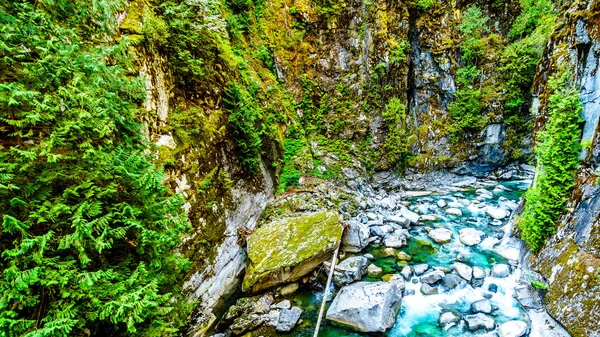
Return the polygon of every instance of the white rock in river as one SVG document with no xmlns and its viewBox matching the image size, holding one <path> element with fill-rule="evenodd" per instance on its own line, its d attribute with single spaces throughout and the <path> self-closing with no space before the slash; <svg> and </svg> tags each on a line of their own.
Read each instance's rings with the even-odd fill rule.
<svg viewBox="0 0 600 337">
<path fill-rule="evenodd" d="M 436 228 L 430 231 L 429 230 L 428 236 L 434 241 L 438 243 L 444 244 L 450 242 L 453 235 L 453 232 L 447 229 L 443 228 Z"/>
<path fill-rule="evenodd" d="M 358 282 L 341 288 L 328 310 L 325 318 L 354 330 L 362 332 L 384 332 L 393 326 L 397 315 L 401 307 L 402 294 L 404 287 L 404 282 L 393 281 L 395 282 Z"/>
<path fill-rule="evenodd" d="M 367 272 L 368 260 L 363 256 L 354 256 L 346 259 L 341 262 L 336 268 L 334 272 L 333 279 L 334 283 L 339 286 L 348 284 L 361 279 L 363 275 Z"/>
<path fill-rule="evenodd" d="M 411 222 L 408 218 L 401 216 L 390 215 L 385 218 L 385 222 L 397 224 L 404 227 L 408 226 Z"/>
<path fill-rule="evenodd" d="M 508 265 L 506 264 L 497 264 L 493 266 L 492 271 L 492 276 L 494 277 L 501 278 L 505 278 L 509 276 L 510 274 L 510 269 Z"/>
<path fill-rule="evenodd" d="M 468 246 L 478 245 L 481 241 L 481 237 L 484 233 L 480 231 L 473 228 L 464 228 L 459 231 L 459 238 L 462 243 Z"/>
<path fill-rule="evenodd" d="M 439 200 L 435 203 L 439 206 L 438 207 L 442 208 L 446 206 L 447 204 L 447 202 L 445 200 L 441 199 Z"/>
<path fill-rule="evenodd" d="M 470 282 L 472 278 L 473 268 L 463 263 L 457 262 L 453 264 L 454 269 L 459 276 L 469 282 Z"/>
<path fill-rule="evenodd" d="M 342 237 L 341 245 L 341 250 L 348 252 L 356 253 L 362 251 L 368 244 L 370 233 L 369 227 L 367 225 L 360 223 L 356 221 L 349 221 L 348 226 Z"/>
<path fill-rule="evenodd" d="M 465 320 L 467 323 L 470 330 L 473 331 L 477 330 L 484 329 L 489 331 L 494 329 L 495 325 L 495 321 L 491 318 L 481 313 L 477 313 L 479 314 L 465 316 Z"/>
<path fill-rule="evenodd" d="M 497 220 L 501 220 L 506 218 L 509 214 L 508 213 L 505 209 L 496 207 L 487 207 L 485 211 L 487 215 Z"/>
<path fill-rule="evenodd" d="M 384 239 L 383 243 L 386 247 L 393 248 L 399 248 L 407 245 L 407 240 L 406 236 L 394 234 L 391 234 Z"/>
<path fill-rule="evenodd" d="M 510 321 L 505 323 L 501 325 L 498 331 L 499 333 L 499 337 L 521 337 L 526 335 L 528 328 L 527 324 L 522 321 L 514 320 L 516 321 Z"/>
<path fill-rule="evenodd" d="M 373 278 L 377 278 L 382 276 L 383 274 L 383 269 L 373 264 L 370 264 L 367 269 L 367 273 L 369 277 Z"/>
<path fill-rule="evenodd" d="M 418 223 L 420 216 L 416 213 L 411 211 L 407 208 L 406 207 L 402 207 L 400 210 L 400 212 L 401 216 L 409 220 L 411 224 L 415 224 Z"/>
<path fill-rule="evenodd" d="M 302 313 L 302 309 L 296 306 L 289 309 L 284 309 L 280 312 L 279 317 L 278 324 L 277 322 L 276 330 L 280 332 L 288 332 L 292 330 L 298 321 Z"/>
<path fill-rule="evenodd" d="M 448 208 L 447 210 L 446 208 L 446 213 L 453 215 L 460 216 L 462 216 L 462 211 L 460 209 L 456 208 Z"/>
<path fill-rule="evenodd" d="M 441 314 L 439 319 L 439 323 L 443 325 L 454 323 L 456 323 L 460 321 L 460 316 L 457 314 L 453 312 L 446 312 Z"/>
<path fill-rule="evenodd" d="M 475 266 L 474 268 L 473 266 L 473 278 L 478 280 L 483 279 L 486 277 L 486 273 L 484 269 L 480 267 Z"/>
<path fill-rule="evenodd" d="M 487 299 L 484 299 L 473 302 L 470 307 L 470 308 L 473 313 L 479 313 L 490 314 L 492 310 L 492 306 L 490 301 Z"/>
<path fill-rule="evenodd" d="M 420 277 L 420 281 L 423 283 L 429 284 L 433 284 L 438 282 L 444 279 L 445 275 L 446 274 L 442 271 L 438 270 L 434 270 L 425 274 Z"/>
</svg>

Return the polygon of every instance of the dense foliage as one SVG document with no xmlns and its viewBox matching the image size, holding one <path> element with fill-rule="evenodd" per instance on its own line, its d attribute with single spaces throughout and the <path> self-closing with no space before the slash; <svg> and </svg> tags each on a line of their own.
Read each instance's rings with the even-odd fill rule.
<svg viewBox="0 0 600 337">
<path fill-rule="evenodd" d="M 0 43 L 0 221 L 0 336 L 111 336 L 141 334 L 149 336 L 163 336 L 175 333 L 182 321 L 176 317 L 172 292 L 188 262 L 172 252 L 187 227 L 180 197 L 170 196 L 161 184 L 162 174 L 149 162 L 147 145 L 134 118 L 135 109 L 144 99 L 142 80 L 127 75 L 128 40 L 114 41 L 111 37 L 116 27 L 116 12 L 123 9 L 121 1 L 4 1 L 0 8 L 0 29 L 3 37 Z"/>
<path fill-rule="evenodd" d="M 387 124 L 388 132 L 383 145 L 385 156 L 389 164 L 400 164 L 402 167 L 408 153 L 408 126 L 406 120 L 406 107 L 402 104 L 398 98 L 394 97 L 390 101 L 386 106 L 386 108 L 383 114 L 383 121 Z"/>
<path fill-rule="evenodd" d="M 549 84 L 553 92 L 549 99 L 548 112 L 549 120 L 544 131 L 539 132 L 536 152 L 538 159 L 537 176 L 534 186 L 528 190 L 525 196 L 526 204 L 519 227 L 522 231 L 522 237 L 529 245 L 533 251 L 537 251 L 548 237 L 555 233 L 555 226 L 560 215 L 565 209 L 569 194 L 574 182 L 574 173 L 579 163 L 578 156 L 581 149 L 579 123 L 582 109 L 579 100 L 578 91 L 570 86 L 570 75 L 566 72 L 564 75 L 555 77 L 550 80 Z"/>
</svg>

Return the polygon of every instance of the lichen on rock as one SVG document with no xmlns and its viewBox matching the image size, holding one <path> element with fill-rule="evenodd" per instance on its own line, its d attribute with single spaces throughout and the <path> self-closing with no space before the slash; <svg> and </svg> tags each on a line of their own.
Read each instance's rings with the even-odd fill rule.
<svg viewBox="0 0 600 337">
<path fill-rule="evenodd" d="M 242 290 L 256 292 L 281 284 L 297 280 L 311 271 L 327 259 L 340 243 L 343 229 L 336 212 L 318 212 L 304 215 L 276 220 L 262 226 L 248 237 L 248 251 L 249 265 L 242 286 Z"/>
</svg>

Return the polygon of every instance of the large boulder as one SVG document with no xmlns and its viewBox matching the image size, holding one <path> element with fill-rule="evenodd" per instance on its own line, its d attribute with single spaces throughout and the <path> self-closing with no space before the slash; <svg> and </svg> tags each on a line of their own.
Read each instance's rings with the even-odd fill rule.
<svg viewBox="0 0 600 337">
<path fill-rule="evenodd" d="M 486 214 L 490 217 L 497 220 L 502 220 L 506 218 L 509 214 L 509 212 L 502 208 L 496 207 L 487 207 L 485 211 Z"/>
<path fill-rule="evenodd" d="M 366 274 L 368 266 L 368 259 L 363 256 L 354 256 L 346 259 L 341 262 L 335 269 L 333 276 L 333 280 L 336 285 L 340 286 L 348 284 L 361 279 L 364 274 Z"/>
<path fill-rule="evenodd" d="M 437 243 L 443 244 L 451 242 L 452 236 L 453 236 L 453 232 L 447 229 L 443 228 L 436 228 L 429 231 L 428 235 L 431 239 Z"/>
<path fill-rule="evenodd" d="M 482 240 L 481 237 L 484 233 L 476 229 L 472 228 L 464 228 L 459 231 L 459 238 L 460 242 L 464 244 L 464 245 L 471 246 L 479 244 Z"/>
<path fill-rule="evenodd" d="M 487 299 L 484 299 L 473 302 L 470 307 L 470 308 L 473 313 L 479 313 L 490 314 L 492 310 L 492 306 L 490 301 Z"/>
<path fill-rule="evenodd" d="M 355 221 L 350 221 L 346 230 L 342 238 L 342 243 L 341 250 L 348 252 L 356 253 L 362 251 L 368 244 L 370 233 L 369 227 L 365 224 Z"/>
<path fill-rule="evenodd" d="M 247 239 L 249 264 L 242 286 L 242 290 L 256 292 L 281 284 L 295 281 L 312 271 L 323 262 L 330 258 L 331 254 L 340 243 L 343 229 L 336 212 L 319 212 L 306 214 L 301 216 L 276 220 L 264 225 L 252 233 Z"/>
<path fill-rule="evenodd" d="M 459 276 L 464 279 L 468 282 L 470 282 L 472 278 L 473 268 L 463 263 L 457 262 L 453 264 L 454 269 L 458 275 Z"/>
<path fill-rule="evenodd" d="M 328 310 L 326 315 L 326 319 L 348 328 L 362 332 L 384 332 L 393 326 L 397 315 L 401 307 L 402 294 L 404 287 L 403 281 L 395 281 L 393 282 L 358 282 L 341 288 Z"/>
<path fill-rule="evenodd" d="M 425 274 L 420 277 L 420 281 L 423 283 L 429 284 L 431 285 L 443 280 L 445 276 L 444 272 L 440 270 L 434 270 Z"/>
</svg>

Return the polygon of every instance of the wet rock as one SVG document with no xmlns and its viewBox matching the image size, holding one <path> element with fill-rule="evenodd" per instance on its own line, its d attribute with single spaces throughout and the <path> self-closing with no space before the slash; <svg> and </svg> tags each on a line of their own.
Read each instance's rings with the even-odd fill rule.
<svg viewBox="0 0 600 337">
<path fill-rule="evenodd" d="M 490 301 L 488 300 L 490 299 L 482 299 L 484 300 L 479 300 L 472 303 L 470 307 L 470 310 L 474 313 L 479 313 L 490 314 L 492 310 L 492 306 Z"/>
<path fill-rule="evenodd" d="M 487 207 L 485 211 L 486 214 L 490 217 L 497 220 L 502 220 L 506 218 L 509 214 L 505 209 L 496 207 Z"/>
<path fill-rule="evenodd" d="M 378 215 L 374 213 L 370 212 L 371 213 L 367 213 L 367 215 L 366 215 L 368 219 L 373 221 L 378 219 Z"/>
<path fill-rule="evenodd" d="M 382 277 L 382 281 L 387 282 L 394 282 L 403 281 L 401 276 L 397 274 L 387 274 L 383 276 Z"/>
<path fill-rule="evenodd" d="M 290 309 L 283 309 L 280 313 L 278 322 L 276 328 L 277 332 L 288 332 L 292 330 L 298 321 L 302 313 L 302 309 L 298 307 L 293 307 Z"/>
<path fill-rule="evenodd" d="M 268 319 L 268 315 L 251 314 L 245 315 L 236 319 L 230 327 L 233 334 L 237 335 L 241 335 L 245 332 L 255 329 L 265 323 Z"/>
<path fill-rule="evenodd" d="M 389 223 L 396 224 L 403 227 L 408 227 L 410 223 L 410 220 L 406 218 L 401 216 L 390 215 L 385 218 L 385 223 Z"/>
<path fill-rule="evenodd" d="M 477 189 L 475 192 L 478 196 L 483 198 L 486 199 L 493 199 L 493 195 L 492 192 L 489 191 L 484 189 Z"/>
<path fill-rule="evenodd" d="M 383 274 L 383 269 L 373 264 L 370 264 L 367 269 L 367 273 L 369 277 L 374 278 L 378 278 L 382 276 Z"/>
<path fill-rule="evenodd" d="M 483 285 L 486 275 L 485 270 L 479 267 L 473 267 L 473 278 L 471 282 L 474 287 L 478 287 Z"/>
<path fill-rule="evenodd" d="M 446 213 L 452 215 L 458 216 L 462 216 L 463 213 L 462 212 L 460 209 L 453 207 L 446 209 Z"/>
<path fill-rule="evenodd" d="M 497 285 L 492 283 L 488 287 L 488 291 L 489 291 L 493 293 L 497 293 L 498 290 L 498 286 Z"/>
<path fill-rule="evenodd" d="M 514 320 L 516 321 L 510 321 L 505 323 L 500 326 L 498 332 L 500 337 L 521 337 L 527 335 L 528 327 L 526 323 L 522 321 Z"/>
<path fill-rule="evenodd" d="M 348 252 L 357 253 L 363 250 L 368 244 L 368 240 L 370 235 L 370 231 L 368 226 L 364 224 L 353 221 L 349 221 L 347 229 L 342 237 L 341 245 L 341 250 Z"/>
<path fill-rule="evenodd" d="M 473 268 L 463 263 L 457 262 L 453 264 L 454 269 L 458 275 L 459 276 L 468 282 L 470 282 L 472 278 L 473 274 Z"/>
<path fill-rule="evenodd" d="M 447 206 L 447 202 L 445 200 L 441 199 L 436 202 L 436 203 L 438 207 L 443 208 Z"/>
<path fill-rule="evenodd" d="M 394 232 L 394 228 L 392 226 L 388 225 L 385 225 L 381 226 L 374 226 L 370 227 L 370 233 L 373 235 L 381 237 L 386 237 L 392 233 Z"/>
<path fill-rule="evenodd" d="M 401 307 L 402 293 L 404 289 L 403 282 L 359 282 L 341 288 L 328 310 L 326 315 L 326 319 L 354 330 L 362 332 L 384 332 L 393 326 L 397 315 Z"/>
<path fill-rule="evenodd" d="M 453 232 L 447 229 L 443 228 L 436 228 L 430 231 L 429 230 L 428 237 L 429 237 L 434 241 L 438 243 L 443 244 L 451 242 L 452 236 L 453 236 Z"/>
<path fill-rule="evenodd" d="M 272 308 L 279 309 L 290 309 L 291 307 L 291 302 L 288 300 L 284 300 L 272 306 Z"/>
<path fill-rule="evenodd" d="M 400 252 L 396 255 L 396 259 L 402 261 L 410 261 L 412 260 L 412 256 L 411 256 L 405 252 Z"/>
<path fill-rule="evenodd" d="M 478 245 L 481 241 L 481 237 L 484 233 L 480 231 L 473 228 L 464 228 L 459 231 L 459 240 L 464 244 L 468 246 Z"/>
<path fill-rule="evenodd" d="M 290 295 L 294 293 L 298 290 L 299 286 L 298 283 L 294 283 L 296 282 L 289 284 L 281 288 L 279 292 L 282 296 L 286 296 Z"/>
<path fill-rule="evenodd" d="M 515 202 L 510 200 L 505 197 L 500 197 L 498 201 L 498 205 L 503 208 L 513 211 L 517 209 L 518 209 L 518 203 Z"/>
<path fill-rule="evenodd" d="M 369 260 L 375 260 L 375 258 L 372 254 L 369 253 L 362 255 Z"/>
<path fill-rule="evenodd" d="M 395 256 L 397 253 L 396 249 L 392 248 L 385 248 L 382 252 L 382 257 L 388 257 Z"/>
<path fill-rule="evenodd" d="M 401 271 L 400 273 L 404 278 L 407 281 L 409 281 L 412 275 L 412 268 L 409 266 L 405 266 Z"/>
<path fill-rule="evenodd" d="M 320 213 L 311 213 L 300 216 L 276 220 L 266 224 L 253 232 L 248 238 L 247 248 L 249 263 L 242 285 L 242 290 L 257 292 L 283 283 L 292 282 L 299 279 L 313 270 L 330 257 L 332 253 L 340 243 L 343 229 L 340 223 L 337 212 L 322 212 Z"/>
<path fill-rule="evenodd" d="M 458 323 L 461 319 L 459 315 L 453 312 L 445 312 L 440 315 L 439 322 L 441 325 L 445 325 L 454 323 Z"/>
<path fill-rule="evenodd" d="M 483 295 L 484 298 L 490 300 L 492 297 L 493 299 L 493 294 L 488 292 L 484 292 Z"/>
<path fill-rule="evenodd" d="M 510 269 L 508 265 L 506 264 L 497 264 L 493 266 L 491 274 L 494 277 L 501 278 L 505 278 L 509 276 L 510 274 Z"/>
<path fill-rule="evenodd" d="M 427 215 L 424 215 L 420 216 L 420 221 L 423 222 L 428 222 L 437 221 L 439 218 L 435 215 L 425 214 Z"/>
<path fill-rule="evenodd" d="M 406 246 L 407 246 L 407 237 L 403 235 L 399 235 L 394 233 L 388 236 L 383 240 L 383 244 L 387 247 L 392 248 L 400 248 Z"/>
<path fill-rule="evenodd" d="M 453 274 L 449 274 L 445 276 L 445 277 L 442 284 L 446 289 L 453 289 L 457 288 L 460 284 L 465 282 L 466 281 L 457 275 Z"/>
<path fill-rule="evenodd" d="M 438 290 L 437 288 L 426 283 L 423 283 L 421 286 L 420 290 L 422 294 L 427 295 L 431 295 L 438 294 Z"/>
<path fill-rule="evenodd" d="M 336 285 L 341 286 L 360 280 L 367 272 L 368 260 L 363 256 L 354 256 L 348 258 L 344 260 L 335 268 L 333 276 L 333 281 Z"/>
<path fill-rule="evenodd" d="M 416 213 L 409 210 L 405 207 L 400 208 L 400 212 L 401 216 L 408 220 L 410 223 L 411 224 L 417 224 L 420 218 L 420 216 Z"/>
<path fill-rule="evenodd" d="M 482 329 L 489 331 L 493 330 L 495 327 L 495 323 L 493 319 L 481 313 L 477 313 L 479 314 L 465 316 L 465 320 L 470 330 L 474 331 Z"/>
<path fill-rule="evenodd" d="M 425 274 L 420 277 L 420 281 L 423 283 L 430 284 L 434 284 L 438 282 L 443 280 L 445 276 L 445 274 L 443 271 L 435 270 Z"/>
<path fill-rule="evenodd" d="M 419 276 L 426 272 L 429 268 L 430 268 L 428 264 L 419 264 L 413 266 L 413 270 L 416 276 Z"/>
</svg>

